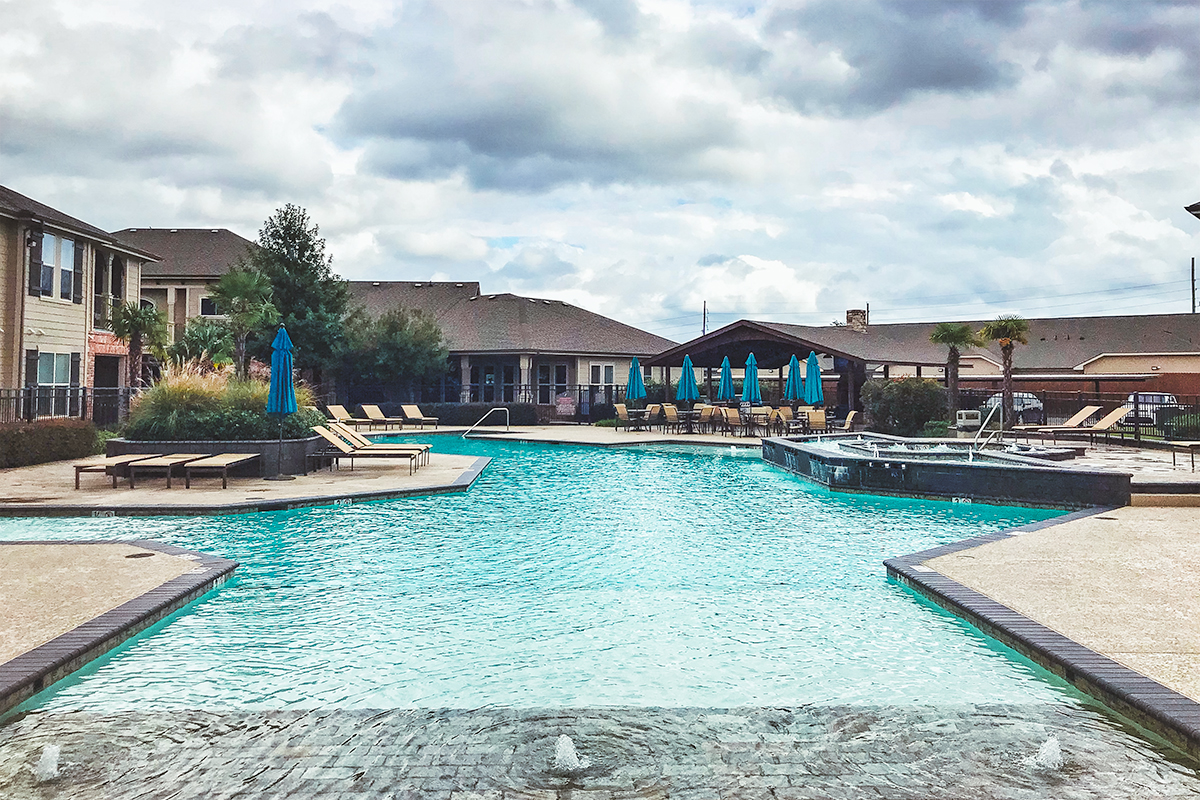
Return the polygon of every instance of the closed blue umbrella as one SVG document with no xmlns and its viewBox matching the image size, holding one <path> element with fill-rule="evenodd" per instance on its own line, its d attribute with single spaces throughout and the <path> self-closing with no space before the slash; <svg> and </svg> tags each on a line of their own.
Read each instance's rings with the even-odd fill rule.
<svg viewBox="0 0 1200 800">
<path fill-rule="evenodd" d="M 725 356 L 722 361 L 720 380 L 717 393 L 717 401 L 724 402 L 732 401 L 735 397 L 730 360 Z"/>
<path fill-rule="evenodd" d="M 630 370 L 626 388 L 625 397 L 627 401 L 642 399 L 646 397 L 646 390 L 642 374 L 642 369 L 637 358 L 635 356 L 631 362 Z"/>
<path fill-rule="evenodd" d="M 677 401 L 693 402 L 701 397 L 699 391 L 694 375 L 694 367 L 689 355 L 685 355 L 682 366 L 682 373 L 678 385 L 676 397 Z"/>
<path fill-rule="evenodd" d="M 266 414 L 279 416 L 280 433 L 279 446 L 277 457 L 277 474 L 268 478 L 275 480 L 292 480 L 293 476 L 282 474 L 281 465 L 282 458 L 283 422 L 285 416 L 294 413 L 298 410 L 292 374 L 293 370 L 293 345 L 285 328 L 281 325 L 272 344 L 271 373 L 270 387 L 266 407 Z"/>
<path fill-rule="evenodd" d="M 798 401 L 804 398 L 804 383 L 797 355 L 793 355 L 788 366 L 788 376 L 784 391 L 784 396 L 786 400 L 793 401 Z"/>
<path fill-rule="evenodd" d="M 750 353 L 746 362 L 743 392 L 740 401 L 755 404 L 761 404 L 762 400 L 758 382 L 758 368 L 756 359 L 753 353 Z"/>
<path fill-rule="evenodd" d="M 820 367 L 815 352 L 810 352 L 807 362 L 804 398 L 805 402 L 810 405 L 822 405 L 824 401 Z"/>
</svg>

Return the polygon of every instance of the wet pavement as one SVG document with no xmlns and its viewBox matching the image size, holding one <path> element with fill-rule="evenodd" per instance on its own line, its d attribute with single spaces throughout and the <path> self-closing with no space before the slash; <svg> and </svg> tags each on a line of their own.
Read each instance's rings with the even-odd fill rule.
<svg viewBox="0 0 1200 800">
<path fill-rule="evenodd" d="M 1066 703 L 1042 706 L 880 707 L 815 706 L 765 709 L 439 710 L 338 711 L 224 711 L 132 712 L 116 714 L 35 713 L 0 729 L 0 796 L 10 799 L 120 800 L 138 798 L 404 798 L 410 800 L 573 800 L 771 798 L 1165 798 L 1200 797 L 1200 777 L 1091 709 Z M 569 775 L 555 768 L 555 740 L 570 735 L 586 767 Z M 58 777 L 39 781 L 34 772 L 47 744 L 60 747 Z M 1058 740 L 1062 765 L 1036 757 L 1051 736 Z"/>
</svg>

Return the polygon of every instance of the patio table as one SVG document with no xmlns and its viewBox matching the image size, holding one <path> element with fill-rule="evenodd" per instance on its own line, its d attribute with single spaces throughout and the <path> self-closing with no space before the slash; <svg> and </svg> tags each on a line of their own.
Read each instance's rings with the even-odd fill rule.
<svg viewBox="0 0 1200 800">
<path fill-rule="evenodd" d="M 694 426 L 699 419 L 702 411 L 697 410 L 690 410 L 688 411 L 678 411 L 677 414 L 681 422 L 687 429 L 683 432 L 687 434 L 695 433 Z"/>
<path fill-rule="evenodd" d="M 634 409 L 627 411 L 631 426 L 636 430 L 645 430 L 648 420 L 648 409 Z"/>
</svg>

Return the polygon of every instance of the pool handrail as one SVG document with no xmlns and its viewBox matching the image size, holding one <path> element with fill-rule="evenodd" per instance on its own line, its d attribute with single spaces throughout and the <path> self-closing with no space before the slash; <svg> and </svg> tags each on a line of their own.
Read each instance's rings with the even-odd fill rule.
<svg viewBox="0 0 1200 800">
<path fill-rule="evenodd" d="M 463 433 L 462 438 L 467 438 L 469 434 L 493 413 L 497 411 L 504 411 L 506 418 L 506 431 L 511 431 L 510 418 L 511 420 L 509 409 L 505 407 L 493 407 L 487 411 L 484 415 L 465 432 Z"/>
<path fill-rule="evenodd" d="M 986 430 L 987 425 L 998 410 L 1002 409 L 1002 404 L 997 404 L 991 408 L 976 434 L 972 440 L 970 451 L 982 451 L 992 440 L 997 433 L 1002 435 L 1004 431 L 1003 426 L 1003 422 L 997 431 L 993 431 L 987 438 L 982 445 L 978 445 L 979 436 Z"/>
</svg>

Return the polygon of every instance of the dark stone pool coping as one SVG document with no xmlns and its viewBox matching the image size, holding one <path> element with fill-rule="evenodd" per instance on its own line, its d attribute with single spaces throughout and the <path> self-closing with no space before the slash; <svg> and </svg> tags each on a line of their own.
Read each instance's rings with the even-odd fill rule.
<svg viewBox="0 0 1200 800">
<path fill-rule="evenodd" d="M 58 517 L 81 516 L 103 517 L 124 516 L 203 516 L 266 512 L 335 505 L 346 505 L 364 502 L 465 491 L 472 485 L 490 461 L 490 457 L 478 457 L 452 481 L 441 485 L 354 492 L 346 492 L 298 497 L 271 499 L 267 498 L 222 504 L 185 505 L 165 504 L 133 504 L 58 505 L 0 506 L 0 517 Z"/>
<path fill-rule="evenodd" d="M 1056 525 L 1115 510 L 1111 507 L 1087 509 L 1004 531 L 981 536 L 884 561 L 888 576 L 923 596 L 1051 672 L 1192 757 L 1200 760 L 1200 703 L 1173 690 L 1117 662 L 924 565 L 928 560 Z"/>
<path fill-rule="evenodd" d="M 225 582 L 238 566 L 236 562 L 152 540 L 47 540 L 2 542 L 0 548 L 28 545 L 122 544 L 134 546 L 168 555 L 189 557 L 195 564 L 195 570 L 179 576 L 47 642 L 0 665 L 0 711 L 1 715 L 119 645 L 133 636 Z"/>
</svg>

